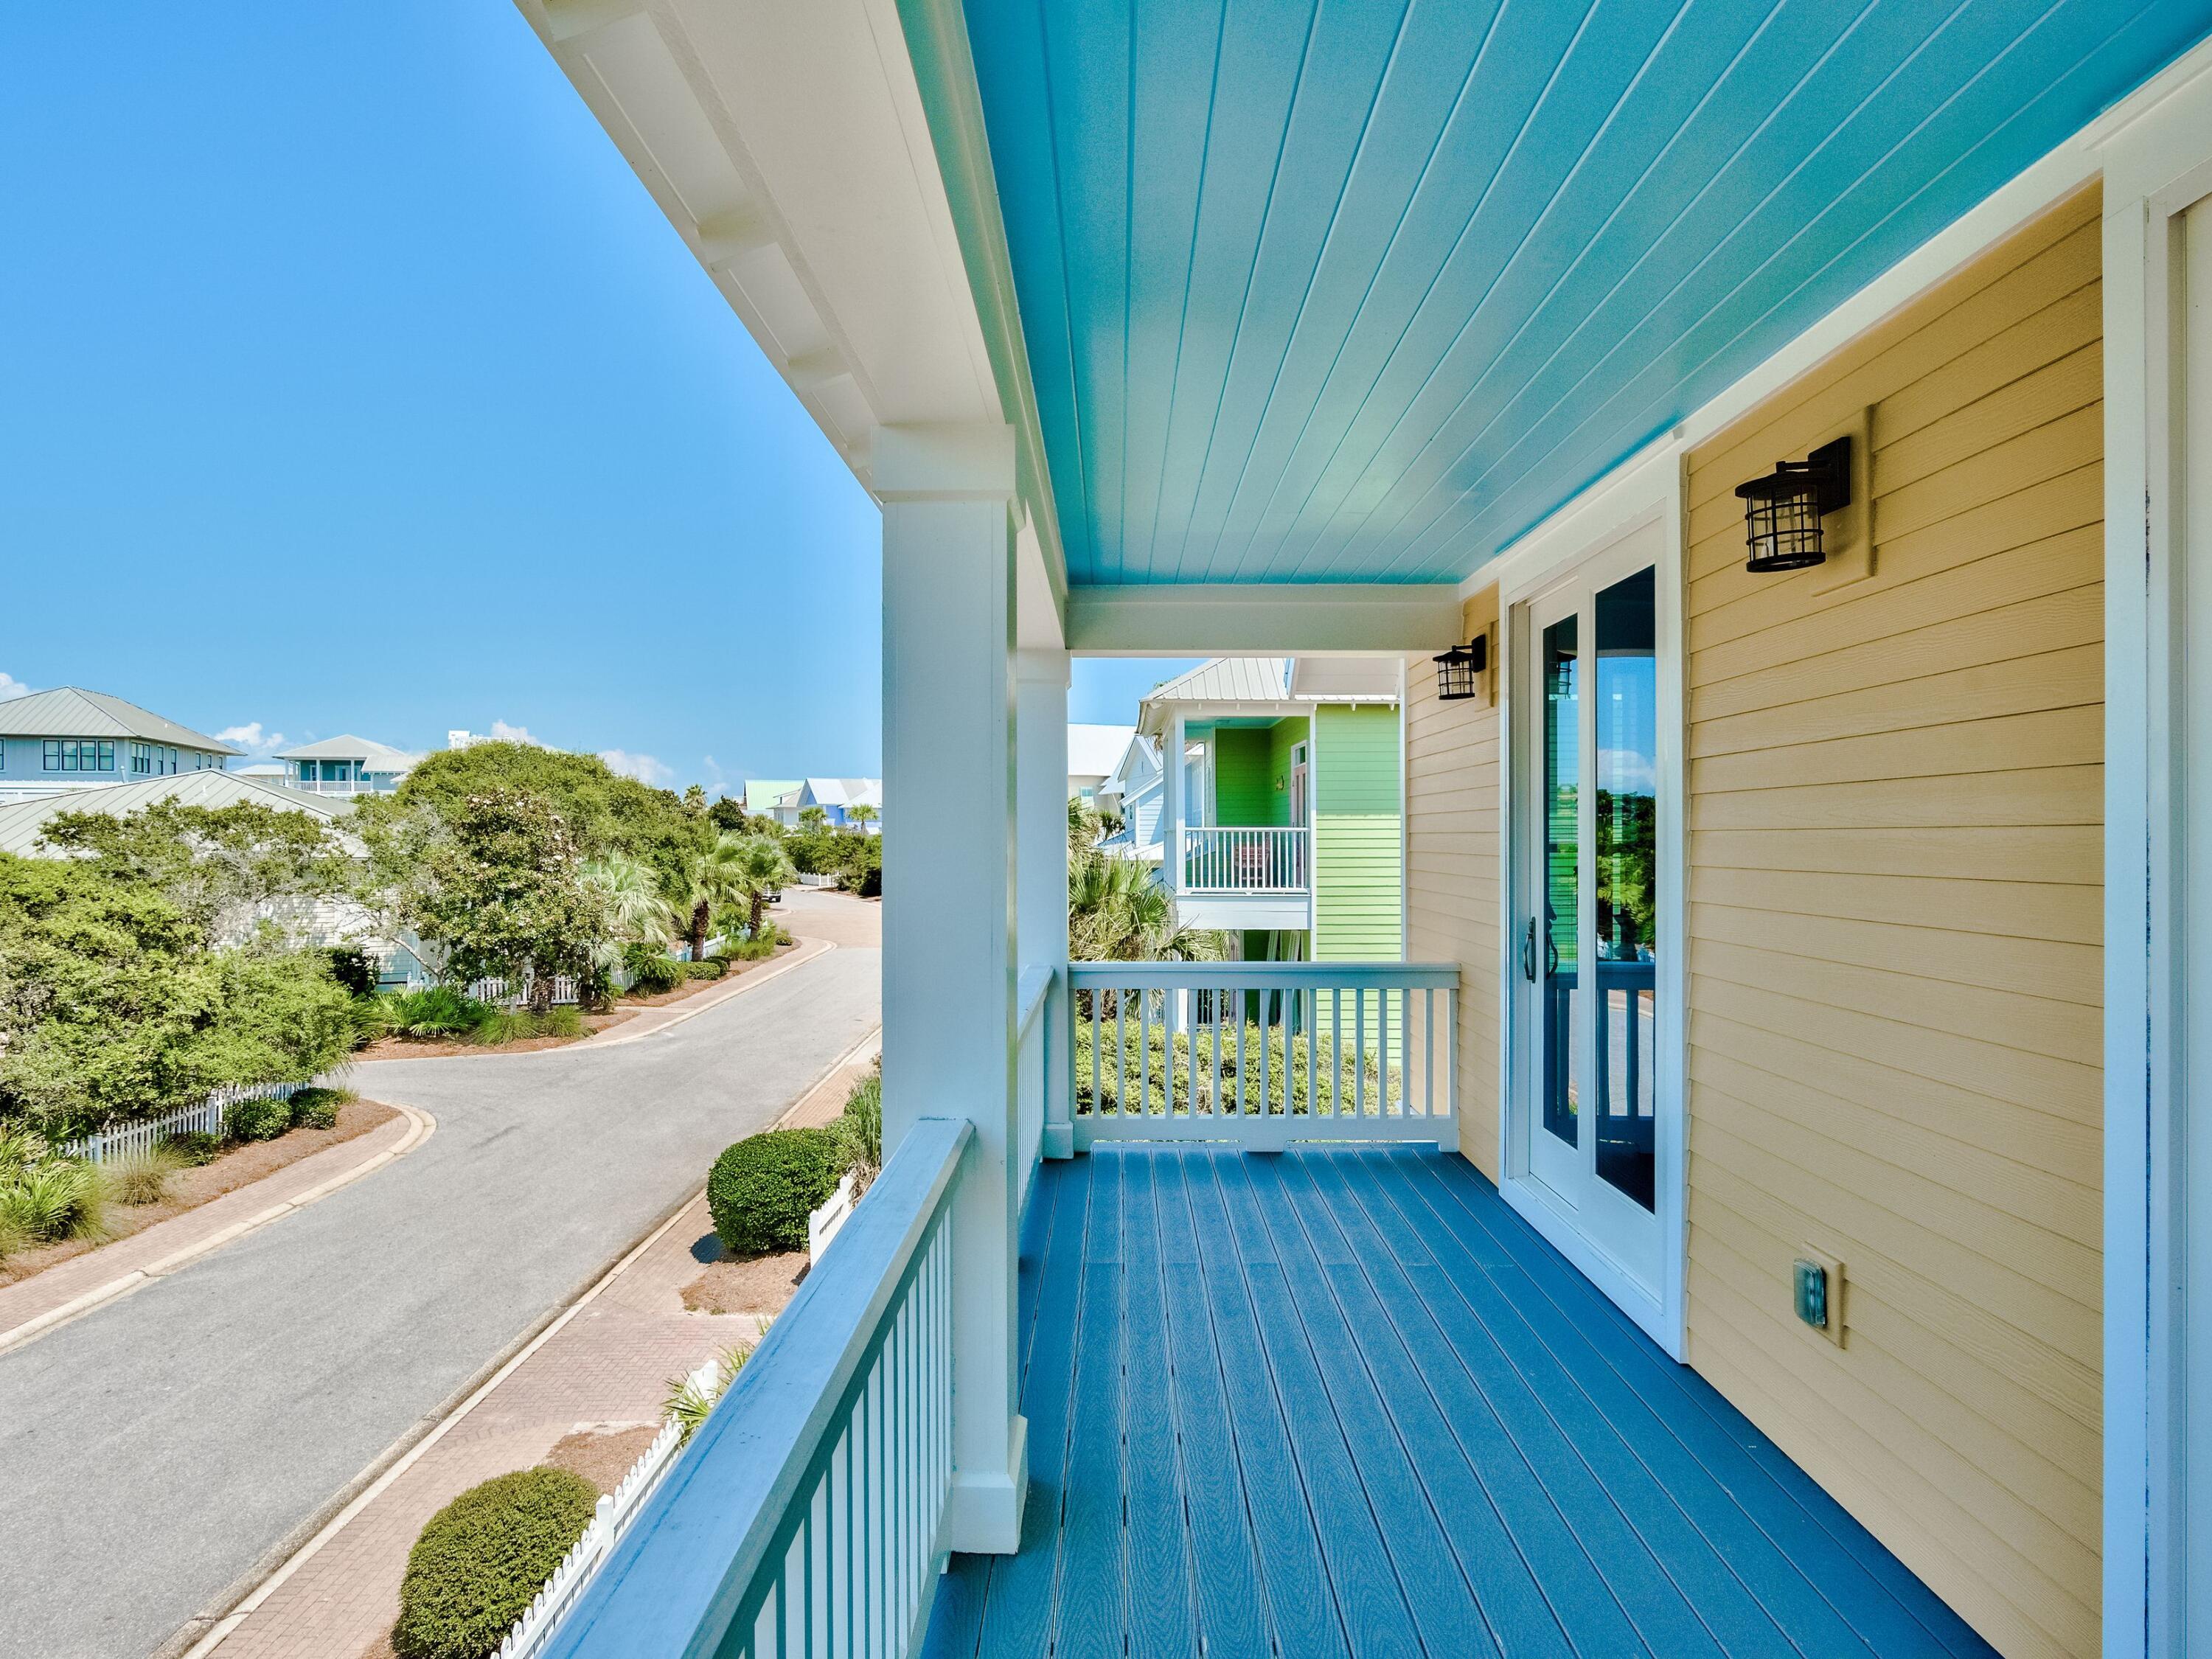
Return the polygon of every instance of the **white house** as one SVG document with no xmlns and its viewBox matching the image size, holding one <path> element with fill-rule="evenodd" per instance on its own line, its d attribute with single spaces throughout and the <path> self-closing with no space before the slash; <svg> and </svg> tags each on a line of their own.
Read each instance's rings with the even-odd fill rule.
<svg viewBox="0 0 2212 1659">
<path fill-rule="evenodd" d="M 221 740 L 190 729 L 118 697 L 76 687 L 61 687 L 0 702 L 0 801 L 20 800 L 136 780 L 220 769 L 239 750 Z"/>
<path fill-rule="evenodd" d="M 771 811 L 778 822 L 787 827 L 799 827 L 804 811 L 814 807 L 821 810 L 830 828 L 842 828 L 853 823 L 853 809 L 866 807 L 871 815 L 867 823 L 871 833 L 881 833 L 882 784 L 879 779 L 860 778 L 809 777 L 778 797 Z"/>
<path fill-rule="evenodd" d="M 283 750 L 275 757 L 285 769 L 283 781 L 289 787 L 317 794 L 344 796 L 392 793 L 422 757 L 372 739 L 345 734 Z"/>
<path fill-rule="evenodd" d="M 1068 728 L 1068 791 L 1070 797 L 1094 801 L 1120 768 L 1135 733 L 1133 726 L 1125 725 L 1071 723 Z"/>
</svg>

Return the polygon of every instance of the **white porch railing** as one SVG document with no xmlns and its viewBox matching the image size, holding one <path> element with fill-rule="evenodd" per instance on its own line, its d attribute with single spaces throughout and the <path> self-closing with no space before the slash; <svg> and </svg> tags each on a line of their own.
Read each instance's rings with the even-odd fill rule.
<svg viewBox="0 0 2212 1659">
<path fill-rule="evenodd" d="M 598 1659 L 608 1654 L 713 1654 L 729 1659 L 838 1653 L 900 1659 L 919 1648 L 945 1557 L 938 1540 L 951 1479 L 952 1200 L 973 1126 L 964 1120 L 927 1119 L 914 1126 L 760 1346 L 547 1647 L 555 1659 Z"/>
<path fill-rule="evenodd" d="M 1300 893 L 1310 885 L 1310 830 L 1304 827 L 1213 826 L 1184 828 L 1182 831 L 1182 891 L 1206 893 Z"/>
<path fill-rule="evenodd" d="M 1455 1133 L 1457 965 L 1386 963 L 1071 963 L 1068 981 L 1075 1000 L 1073 1094 L 1076 1146 L 1104 1138 L 1223 1139 L 1263 1146 L 1299 1140 L 1449 1140 Z"/>
<path fill-rule="evenodd" d="M 1016 1154 L 1017 1206 L 1025 1206 L 1036 1163 L 1041 1156 L 1051 1088 L 1052 1049 L 1050 1007 L 1059 973 L 1053 966 L 1033 966 L 1022 971 L 1017 991 Z"/>
</svg>

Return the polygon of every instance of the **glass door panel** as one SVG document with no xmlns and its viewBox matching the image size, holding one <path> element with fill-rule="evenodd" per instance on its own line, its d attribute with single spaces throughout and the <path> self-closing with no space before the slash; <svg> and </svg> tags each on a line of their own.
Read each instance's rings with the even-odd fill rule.
<svg viewBox="0 0 2212 1659">
<path fill-rule="evenodd" d="M 1656 1166 L 1653 1046 L 1656 1031 L 1656 690 L 1654 572 L 1648 568 L 1598 592 L 1595 598 L 1595 1073 L 1594 1126 L 1595 1175 L 1648 1211 L 1654 1209 Z"/>
<path fill-rule="evenodd" d="M 1579 617 L 1571 614 L 1542 629 L 1540 679 L 1542 733 L 1542 918 L 1534 929 L 1541 956 L 1539 1045 L 1541 1059 L 1540 1122 L 1545 1131 L 1570 1146 L 1577 1146 L 1580 1046 L 1576 1041 L 1579 930 L 1580 695 L 1577 641 Z"/>
</svg>

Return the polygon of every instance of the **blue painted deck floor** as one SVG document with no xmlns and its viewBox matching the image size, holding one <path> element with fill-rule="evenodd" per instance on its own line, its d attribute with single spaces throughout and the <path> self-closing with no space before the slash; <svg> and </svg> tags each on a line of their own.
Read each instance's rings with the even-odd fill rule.
<svg viewBox="0 0 2212 1659">
<path fill-rule="evenodd" d="M 1695 1659 L 1697 1656 L 1987 1656 L 1987 1644 L 1710 1387 L 1658 1351 L 1457 1158 L 1409 1151 L 1311 1150 L 1269 1158 L 1195 1148 L 1121 1147 L 1042 1167 L 1023 1258 L 1024 1389 L 1032 1480 L 1022 1552 L 1009 1558 L 957 1557 L 942 1583 L 926 1651 L 934 1659 L 963 1656 L 1449 1656 Z"/>
</svg>

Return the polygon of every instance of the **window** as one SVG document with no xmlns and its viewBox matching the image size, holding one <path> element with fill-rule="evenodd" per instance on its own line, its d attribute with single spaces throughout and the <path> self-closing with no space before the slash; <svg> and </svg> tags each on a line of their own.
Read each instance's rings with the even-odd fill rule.
<svg viewBox="0 0 2212 1659">
<path fill-rule="evenodd" d="M 44 743 L 44 765 L 46 770 L 74 771 L 112 771 L 116 765 L 116 744 L 111 740 L 86 740 L 46 739 Z"/>
<path fill-rule="evenodd" d="M 133 775 L 149 775 L 153 769 L 153 750 L 150 744 L 133 742 L 129 747 L 129 769 Z"/>
</svg>

